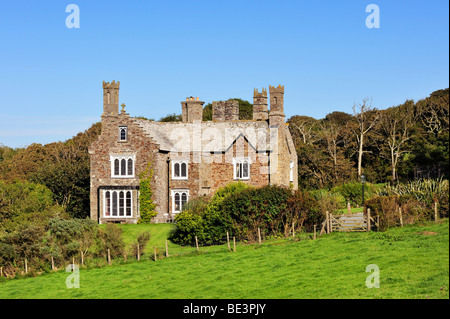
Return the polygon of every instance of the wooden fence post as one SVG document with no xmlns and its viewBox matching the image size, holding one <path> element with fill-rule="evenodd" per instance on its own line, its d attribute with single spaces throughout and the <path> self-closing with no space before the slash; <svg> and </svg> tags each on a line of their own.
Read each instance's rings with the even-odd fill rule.
<svg viewBox="0 0 450 319">
<path fill-rule="evenodd" d="M 84 265 L 84 255 L 82 250 L 81 253 L 81 265 Z"/>
<path fill-rule="evenodd" d="M 195 236 L 196 246 L 197 251 L 199 251 L 198 241 L 197 236 Z"/>
<path fill-rule="evenodd" d="M 236 247 L 235 238 L 233 235 L 233 251 L 236 252 Z"/>
<path fill-rule="evenodd" d="M 325 222 L 326 228 L 326 233 L 328 234 L 330 233 L 329 226 L 329 213 L 330 212 L 326 211 L 326 218 Z"/>
<path fill-rule="evenodd" d="M 157 256 L 156 247 L 154 247 L 154 260 L 157 261 Z"/>
<path fill-rule="evenodd" d="M 332 218 L 333 218 L 331 213 L 329 213 L 329 224 L 330 228 L 328 229 L 330 229 L 330 233 L 333 231 L 332 226 Z"/>
<path fill-rule="evenodd" d="M 3 275 L 3 267 L 0 267 L 0 277 L 4 276 Z"/>
<path fill-rule="evenodd" d="M 316 240 L 316 226 L 318 225 L 314 225 L 314 238 L 313 236 L 314 240 Z"/>
<path fill-rule="evenodd" d="M 25 257 L 25 273 L 29 272 L 28 271 L 27 260 Z"/>
<path fill-rule="evenodd" d="M 72 271 L 76 270 L 75 269 L 75 262 L 74 257 L 73 255 L 72 267 Z"/>
<path fill-rule="evenodd" d="M 137 246 L 137 260 L 140 261 L 140 247 L 138 243 Z"/>
<path fill-rule="evenodd" d="M 369 232 L 371 230 L 370 215 L 370 208 L 367 208 L 367 231 Z"/>
<path fill-rule="evenodd" d="M 398 207 L 400 220 L 401 227 L 403 227 L 403 224 L 402 211 L 401 207 Z"/>
<path fill-rule="evenodd" d="M 52 255 L 51 258 L 51 269 L 54 270 L 55 270 L 54 263 L 54 259 Z"/>
<path fill-rule="evenodd" d="M 227 230 L 227 242 L 228 250 L 231 251 L 229 237 L 229 233 Z"/>
<path fill-rule="evenodd" d="M 349 201 L 347 204 L 347 209 L 348 213 L 351 213 L 351 206 Z"/>
<path fill-rule="evenodd" d="M 293 239 L 295 239 L 295 226 L 294 228 L 295 223 L 293 221 L 292 223 L 292 229 Z"/>
<path fill-rule="evenodd" d="M 435 200 L 434 205 L 435 221 L 438 221 L 438 202 L 436 201 Z"/>
<path fill-rule="evenodd" d="M 259 244 L 261 244 L 261 236 L 260 229 L 258 226 L 258 236 Z"/>
<path fill-rule="evenodd" d="M 111 261 L 110 250 L 108 247 L 107 254 L 108 264 L 111 265 Z"/>
<path fill-rule="evenodd" d="M 165 244 L 166 248 L 166 252 L 165 253 L 166 257 L 169 257 L 168 246 L 168 242 L 166 239 Z"/>
</svg>

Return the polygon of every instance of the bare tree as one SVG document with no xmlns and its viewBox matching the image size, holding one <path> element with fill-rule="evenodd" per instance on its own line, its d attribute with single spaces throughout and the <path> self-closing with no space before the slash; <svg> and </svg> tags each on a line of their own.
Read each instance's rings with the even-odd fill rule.
<svg viewBox="0 0 450 319">
<path fill-rule="evenodd" d="M 358 157 L 358 176 L 361 176 L 362 172 L 362 164 L 363 154 L 367 151 L 364 151 L 364 144 L 365 138 L 369 131 L 373 129 L 377 123 L 379 119 L 379 114 L 376 109 L 372 106 L 371 101 L 369 104 L 368 99 L 363 99 L 363 102 L 358 105 L 354 104 L 353 109 L 353 113 L 358 125 L 354 132 L 358 143 L 358 151 L 357 149 Z"/>
<path fill-rule="evenodd" d="M 294 116 L 289 120 L 290 126 L 295 132 L 293 135 L 298 135 L 301 140 L 304 144 L 309 144 L 311 145 L 318 140 L 318 135 L 316 131 L 317 125 L 317 120 L 313 118 L 305 116 L 300 116 L 296 115 L 298 116 Z"/>
<path fill-rule="evenodd" d="M 386 142 L 381 145 L 388 145 L 388 156 L 391 163 L 392 177 L 392 182 L 397 181 L 397 166 L 402 154 L 408 151 L 406 142 L 412 138 L 413 133 L 416 120 L 416 116 L 414 110 L 414 101 L 408 100 L 402 105 L 387 109 L 381 112 L 380 121 L 380 129 Z"/>
<path fill-rule="evenodd" d="M 341 141 L 340 135 L 342 128 L 338 125 L 332 122 L 320 123 L 321 130 L 321 134 L 326 144 L 326 148 L 327 152 L 330 156 L 332 158 L 333 162 L 334 177 L 337 182 L 338 179 L 338 174 L 337 170 L 338 164 L 338 152 L 339 150 L 338 145 Z"/>
</svg>

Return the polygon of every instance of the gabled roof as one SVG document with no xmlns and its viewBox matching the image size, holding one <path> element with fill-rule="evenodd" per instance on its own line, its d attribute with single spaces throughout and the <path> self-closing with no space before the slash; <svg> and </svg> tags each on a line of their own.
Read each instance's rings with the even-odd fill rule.
<svg viewBox="0 0 450 319">
<path fill-rule="evenodd" d="M 134 122 L 143 129 L 144 133 L 153 139 L 159 145 L 159 149 L 164 151 L 179 152 L 225 152 L 237 140 L 241 137 L 245 138 L 252 147 L 258 152 L 271 150 L 270 139 L 270 134 L 275 134 L 274 130 L 270 130 L 267 121 L 243 121 L 219 122 L 207 121 L 195 123 L 179 122 L 158 122 L 133 118 Z"/>
</svg>

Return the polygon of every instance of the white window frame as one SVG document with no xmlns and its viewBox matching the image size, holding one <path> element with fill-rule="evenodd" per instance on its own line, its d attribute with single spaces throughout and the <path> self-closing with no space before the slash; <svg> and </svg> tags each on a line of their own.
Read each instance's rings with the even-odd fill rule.
<svg viewBox="0 0 450 319">
<path fill-rule="evenodd" d="M 236 180 L 249 180 L 250 178 L 250 173 L 251 163 L 250 158 L 245 157 L 243 158 L 233 158 L 233 162 L 232 160 L 233 166 L 233 179 Z M 244 164 L 244 162 L 247 162 L 248 164 L 248 176 L 244 177 L 237 176 L 237 173 L 236 164 Z"/>
<path fill-rule="evenodd" d="M 182 211 L 181 202 L 181 197 L 183 193 L 186 193 L 187 196 L 186 203 L 189 201 L 189 190 L 187 189 L 173 189 L 175 190 L 171 190 L 172 204 L 172 214 L 177 214 L 181 212 Z M 181 209 L 177 211 L 175 209 L 176 205 L 175 204 L 175 196 L 177 193 L 180 194 L 180 205 Z"/>
<path fill-rule="evenodd" d="M 104 189 L 103 192 L 103 204 L 102 217 L 105 218 L 117 219 L 128 218 L 133 218 L 133 191 L 129 189 Z M 120 216 L 120 192 L 124 192 L 124 216 Z M 117 216 L 113 216 L 113 193 L 116 192 L 117 194 Z M 131 211 L 131 215 L 127 216 L 126 212 L 127 208 L 127 202 L 126 204 L 127 197 L 127 193 L 129 192 L 130 193 L 131 201 L 130 205 Z M 110 191 L 110 216 L 106 215 L 107 202 L 106 201 L 106 193 Z"/>
<path fill-rule="evenodd" d="M 119 128 L 119 141 L 122 142 L 126 142 L 128 139 L 128 135 L 127 126 L 124 125 L 120 125 Z M 122 129 L 125 129 L 125 139 L 120 138 L 122 137 L 121 131 L 122 133 Z"/>
<path fill-rule="evenodd" d="M 111 169 L 111 178 L 134 178 L 135 176 L 135 163 L 136 165 L 135 155 L 110 155 Z M 132 170 L 132 174 L 128 176 L 128 162 L 131 158 L 133 165 Z M 119 175 L 115 175 L 115 159 L 119 160 Z M 125 161 L 125 175 L 121 175 L 122 167 L 122 162 L 123 158 Z"/>
<path fill-rule="evenodd" d="M 189 161 L 187 160 L 172 160 L 172 167 L 171 165 L 172 171 L 172 179 L 175 180 L 187 180 L 189 175 Z M 181 166 L 183 163 L 186 164 L 186 176 L 181 176 Z M 175 176 L 175 165 L 178 164 L 179 166 L 179 168 L 180 176 L 178 177 Z"/>
<path fill-rule="evenodd" d="M 294 182 L 294 161 L 290 161 L 290 182 Z"/>
</svg>

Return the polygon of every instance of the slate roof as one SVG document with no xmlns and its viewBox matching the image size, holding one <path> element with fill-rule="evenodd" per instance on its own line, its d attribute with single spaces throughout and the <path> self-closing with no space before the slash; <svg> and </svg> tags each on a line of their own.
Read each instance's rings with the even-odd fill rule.
<svg viewBox="0 0 450 319">
<path fill-rule="evenodd" d="M 233 145 L 234 141 L 241 137 L 245 138 L 254 149 L 258 152 L 271 150 L 270 135 L 274 136 L 275 130 L 270 130 L 267 121 L 226 121 L 222 122 L 204 121 L 196 123 L 178 122 L 158 122 L 134 118 L 134 122 L 150 137 L 158 144 L 160 150 L 175 152 L 188 152 L 192 151 L 196 152 L 200 151 L 207 152 L 223 152 Z"/>
</svg>

